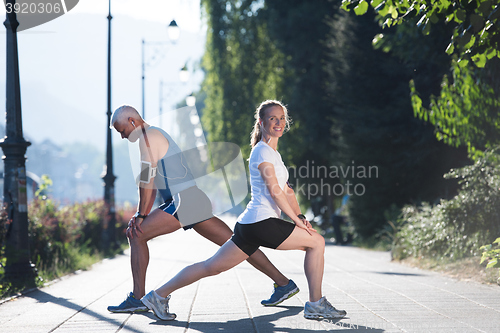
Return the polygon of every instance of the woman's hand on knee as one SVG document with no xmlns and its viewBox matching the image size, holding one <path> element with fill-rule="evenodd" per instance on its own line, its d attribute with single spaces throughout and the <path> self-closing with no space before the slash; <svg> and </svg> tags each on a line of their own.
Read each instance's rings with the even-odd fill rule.
<svg viewBox="0 0 500 333">
<path fill-rule="evenodd" d="M 317 232 L 312 226 L 308 220 L 304 219 L 300 219 L 299 221 L 295 222 L 296 226 L 300 228 L 306 230 L 312 237 L 312 232 Z"/>
</svg>

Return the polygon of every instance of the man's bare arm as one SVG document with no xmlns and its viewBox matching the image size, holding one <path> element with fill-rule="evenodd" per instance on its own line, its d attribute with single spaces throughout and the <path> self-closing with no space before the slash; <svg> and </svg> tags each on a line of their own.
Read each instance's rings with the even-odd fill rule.
<svg viewBox="0 0 500 333">
<path fill-rule="evenodd" d="M 168 141 L 161 133 L 156 130 L 151 130 L 146 132 L 147 142 L 144 136 L 140 138 L 139 145 L 141 157 L 141 171 L 137 181 L 139 188 L 139 200 L 137 208 L 137 212 L 142 215 L 148 215 L 151 211 L 155 201 L 157 189 L 154 183 L 155 175 L 155 170 L 159 159 L 165 155 L 168 149 Z M 142 233 L 142 229 L 140 227 L 143 219 L 139 218 L 138 219 L 134 218 L 132 222 L 133 226 L 140 232 Z M 136 234 L 139 238 L 139 235 L 136 230 Z"/>
</svg>

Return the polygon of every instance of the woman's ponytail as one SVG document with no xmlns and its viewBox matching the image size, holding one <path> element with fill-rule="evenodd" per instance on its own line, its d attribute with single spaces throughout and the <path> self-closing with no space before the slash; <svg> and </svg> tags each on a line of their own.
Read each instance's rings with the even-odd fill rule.
<svg viewBox="0 0 500 333">
<path fill-rule="evenodd" d="M 259 119 L 256 119 L 253 130 L 251 133 L 251 147 L 253 148 L 262 138 L 262 134 L 261 127 L 259 121 Z"/>
</svg>

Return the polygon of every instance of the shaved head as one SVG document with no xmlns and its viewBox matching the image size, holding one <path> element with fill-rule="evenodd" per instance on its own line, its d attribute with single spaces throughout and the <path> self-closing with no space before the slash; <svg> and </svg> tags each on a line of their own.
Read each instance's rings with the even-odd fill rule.
<svg viewBox="0 0 500 333">
<path fill-rule="evenodd" d="M 142 120 L 142 118 L 134 107 L 127 105 L 122 105 L 115 110 L 112 115 L 110 123 L 110 128 L 114 127 L 115 123 L 122 123 L 126 121 L 130 117 L 136 120 Z"/>
</svg>

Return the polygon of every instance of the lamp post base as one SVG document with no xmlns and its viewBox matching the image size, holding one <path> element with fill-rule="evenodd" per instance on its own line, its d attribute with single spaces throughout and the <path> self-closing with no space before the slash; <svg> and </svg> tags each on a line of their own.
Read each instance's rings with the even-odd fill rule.
<svg viewBox="0 0 500 333">
<path fill-rule="evenodd" d="M 36 286 L 36 279 L 38 275 L 34 264 L 30 262 L 24 263 L 7 263 L 4 273 L 4 280 L 11 283 L 15 286 L 28 288 Z"/>
</svg>

